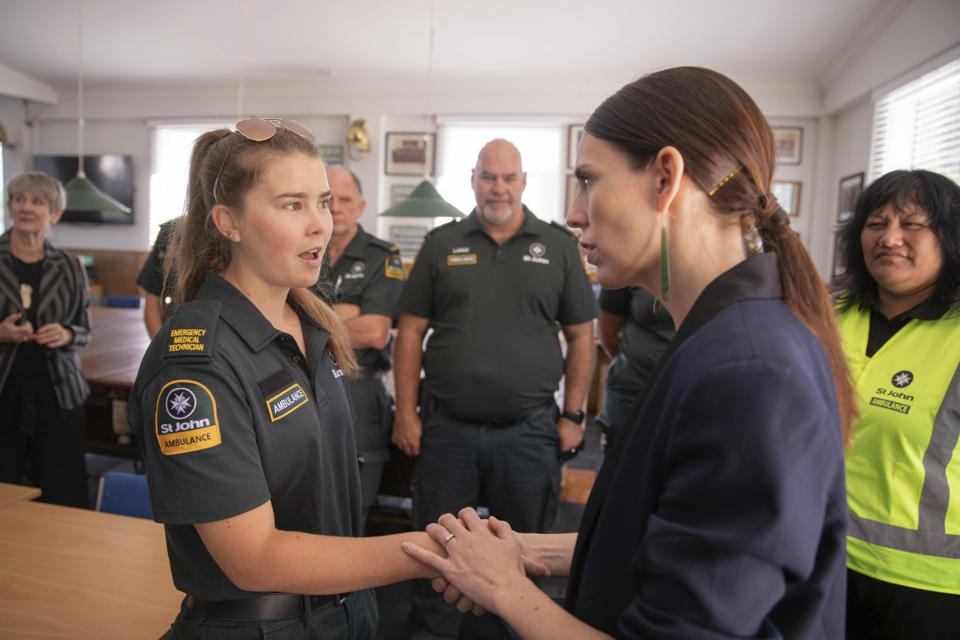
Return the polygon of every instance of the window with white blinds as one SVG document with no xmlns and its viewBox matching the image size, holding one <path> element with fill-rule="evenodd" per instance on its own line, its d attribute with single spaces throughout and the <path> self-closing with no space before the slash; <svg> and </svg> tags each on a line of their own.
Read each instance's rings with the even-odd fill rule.
<svg viewBox="0 0 960 640">
<path fill-rule="evenodd" d="M 960 58 L 886 94 L 876 102 L 870 160 L 870 181 L 892 170 L 901 169 L 925 169 L 944 175 L 960 183 Z"/>
<path fill-rule="evenodd" d="M 545 220 L 563 221 L 562 189 L 564 170 L 562 163 L 564 127 L 558 122 L 550 120 L 541 122 L 465 121 L 442 122 L 438 130 L 439 154 L 437 188 L 442 197 L 466 214 L 475 207 L 475 199 L 470 180 L 480 149 L 493 138 L 505 138 L 516 146 L 521 154 L 523 169 L 527 174 L 527 183 L 522 200 L 536 216 Z"/>
</svg>

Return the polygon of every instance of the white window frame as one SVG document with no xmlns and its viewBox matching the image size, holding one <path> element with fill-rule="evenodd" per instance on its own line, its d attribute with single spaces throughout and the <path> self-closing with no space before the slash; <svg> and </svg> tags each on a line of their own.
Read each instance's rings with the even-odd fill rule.
<svg viewBox="0 0 960 640">
<path fill-rule="evenodd" d="M 944 175 L 960 183 L 960 47 L 944 55 L 874 93 L 874 118 L 871 139 L 868 178 L 870 182 L 890 171 L 898 169 L 925 169 Z"/>
</svg>

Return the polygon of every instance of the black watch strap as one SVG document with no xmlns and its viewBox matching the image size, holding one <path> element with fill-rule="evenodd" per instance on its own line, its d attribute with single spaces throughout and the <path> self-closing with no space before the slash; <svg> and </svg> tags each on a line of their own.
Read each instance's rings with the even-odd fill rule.
<svg viewBox="0 0 960 640">
<path fill-rule="evenodd" d="M 583 424 L 585 417 L 585 413 L 581 410 L 576 411 L 565 411 L 561 412 L 561 417 L 565 418 L 578 424 Z"/>
</svg>

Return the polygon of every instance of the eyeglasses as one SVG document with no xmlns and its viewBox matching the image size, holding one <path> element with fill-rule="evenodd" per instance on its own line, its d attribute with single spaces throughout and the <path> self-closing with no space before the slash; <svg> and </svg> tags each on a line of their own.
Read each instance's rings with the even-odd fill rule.
<svg viewBox="0 0 960 640">
<path fill-rule="evenodd" d="M 237 122 L 235 126 L 235 132 L 252 141 L 259 142 L 269 140 L 281 129 L 287 130 L 313 143 L 317 142 L 316 136 L 305 126 L 295 121 L 284 118 L 249 118 Z M 229 154 L 229 149 L 225 154 L 213 184 L 212 193 L 214 202 L 218 202 L 216 195 L 219 184 L 219 179 Z"/>
</svg>

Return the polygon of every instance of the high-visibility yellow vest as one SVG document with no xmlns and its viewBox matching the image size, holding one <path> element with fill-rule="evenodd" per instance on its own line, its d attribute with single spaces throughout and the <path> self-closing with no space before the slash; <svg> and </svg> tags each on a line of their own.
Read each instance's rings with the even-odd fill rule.
<svg viewBox="0 0 960 640">
<path fill-rule="evenodd" d="M 870 358 L 865 355 L 869 330 L 869 311 L 854 306 L 839 315 L 838 324 L 844 349 L 859 396 L 860 419 L 854 427 L 853 441 L 846 453 L 846 480 L 849 510 L 847 567 L 874 578 L 914 588 L 960 594 L 960 370 L 960 316 L 950 311 L 940 320 L 911 320 Z"/>
</svg>

